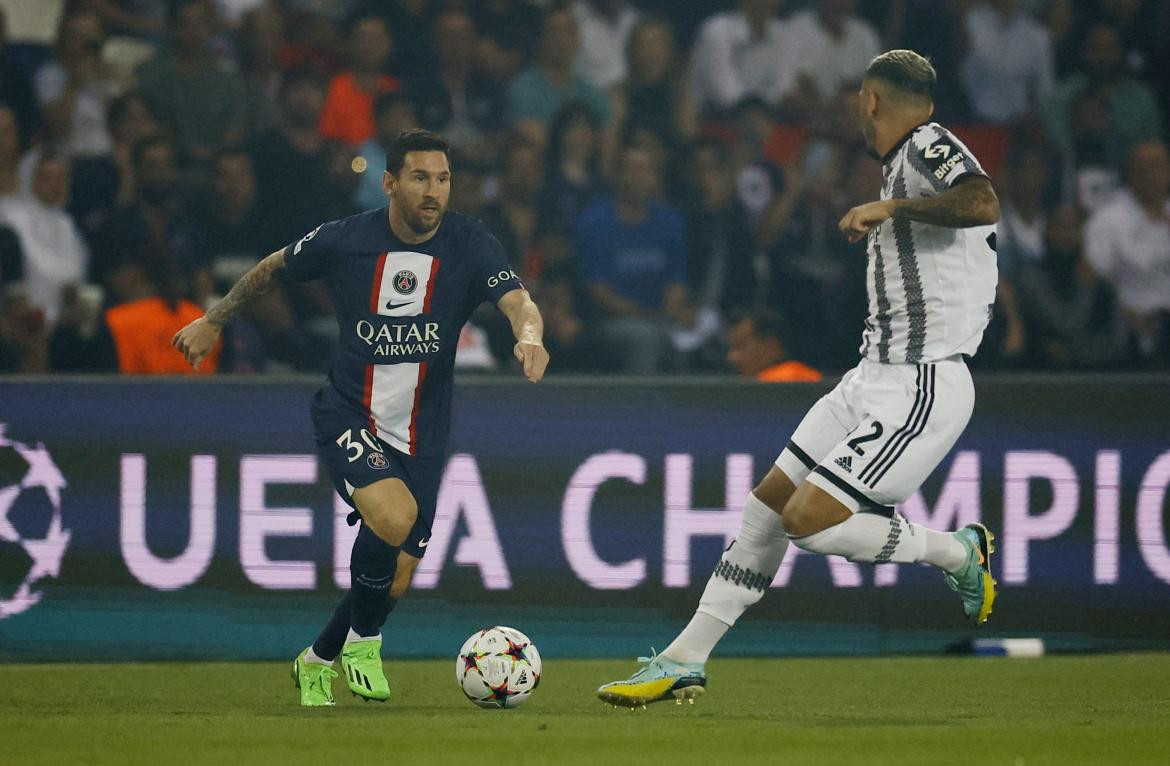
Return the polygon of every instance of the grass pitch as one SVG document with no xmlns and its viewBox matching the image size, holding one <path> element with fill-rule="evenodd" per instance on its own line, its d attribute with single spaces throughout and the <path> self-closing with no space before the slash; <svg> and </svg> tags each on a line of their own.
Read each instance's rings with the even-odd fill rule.
<svg viewBox="0 0 1170 766">
<path fill-rule="evenodd" d="M 1009 764 L 1170 764 L 1170 655 L 1119 655 L 1036 659 L 916 658 L 713 660 L 707 696 L 691 707 L 662 702 L 634 712 L 605 707 L 592 695 L 596 685 L 632 672 L 632 662 L 547 660 L 541 686 L 527 705 L 512 711 L 482 711 L 464 699 L 456 685 L 452 661 L 387 662 L 393 697 L 384 705 L 354 700 L 339 677 L 334 688 L 339 703 L 335 709 L 302 710 L 288 675 L 289 663 L 68 665 L 0 665 L 0 764 L 468 764 L 490 762 L 509 764 L 687 763 L 718 764 Z"/>
</svg>

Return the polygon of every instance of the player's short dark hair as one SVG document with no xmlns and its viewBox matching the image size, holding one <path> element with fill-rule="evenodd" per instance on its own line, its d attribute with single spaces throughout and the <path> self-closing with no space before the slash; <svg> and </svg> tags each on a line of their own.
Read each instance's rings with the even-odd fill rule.
<svg viewBox="0 0 1170 766">
<path fill-rule="evenodd" d="M 407 153 L 435 151 L 442 152 L 450 163 L 450 147 L 448 142 L 439 134 L 423 129 L 410 129 L 399 134 L 391 143 L 387 151 L 386 170 L 394 176 L 402 170 Z"/>
<path fill-rule="evenodd" d="M 867 79 L 880 79 L 905 94 L 932 101 L 935 84 L 937 80 L 937 75 L 930 61 L 925 57 L 913 51 L 905 49 L 895 49 L 883 53 L 874 58 L 867 68 L 865 75 Z"/>
</svg>

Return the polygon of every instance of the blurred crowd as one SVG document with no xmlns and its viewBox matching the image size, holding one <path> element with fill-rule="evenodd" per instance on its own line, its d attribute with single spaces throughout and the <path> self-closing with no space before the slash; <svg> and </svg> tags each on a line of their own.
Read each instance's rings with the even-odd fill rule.
<svg viewBox="0 0 1170 766">
<path fill-rule="evenodd" d="M 454 146 L 452 207 L 487 222 L 543 310 L 553 372 L 729 372 L 769 380 L 810 380 L 854 365 L 866 310 L 864 246 L 847 244 L 835 225 L 849 207 L 878 197 L 882 168 L 860 145 L 854 94 L 869 59 L 888 47 L 908 47 L 930 56 L 939 74 L 935 115 L 966 142 L 992 176 L 1002 201 L 997 246 L 1001 280 L 993 320 L 977 363 L 986 368 L 1071 369 L 1170 367 L 1170 163 L 1165 142 L 1170 90 L 1170 0 L 687 0 L 25 0 L 0 2 L 0 97 L 0 372 L 179 373 L 186 367 L 168 340 L 261 258 L 327 221 L 387 203 L 380 187 L 387 143 L 402 130 L 420 126 L 443 133 Z M 223 346 L 202 372 L 319 371 L 326 365 L 337 334 L 324 285 L 286 283 L 264 296 L 226 330 Z M 459 341 L 459 366 L 494 370 L 509 364 L 510 334 L 494 310 L 480 310 Z M 13 34 L 9 21 L 50 31 Z"/>
</svg>

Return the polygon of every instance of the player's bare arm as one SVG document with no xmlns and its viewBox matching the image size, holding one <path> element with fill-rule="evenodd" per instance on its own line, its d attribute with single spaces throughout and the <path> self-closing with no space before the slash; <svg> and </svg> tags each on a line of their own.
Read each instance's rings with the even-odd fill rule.
<svg viewBox="0 0 1170 766">
<path fill-rule="evenodd" d="M 839 221 L 839 228 L 851 242 L 857 242 L 873 228 L 890 218 L 897 218 L 953 228 L 964 228 L 994 224 L 999 219 L 999 202 L 991 183 L 985 176 L 968 176 L 938 195 L 916 199 L 894 199 L 871 202 L 853 208 Z"/>
<path fill-rule="evenodd" d="M 284 249 L 271 253 L 239 279 L 226 296 L 209 309 L 204 316 L 190 323 L 173 337 L 172 345 L 181 352 L 192 366 L 197 369 L 204 357 L 212 351 L 226 323 L 253 299 L 271 289 L 277 272 L 284 267 Z"/>
<path fill-rule="evenodd" d="M 523 367 L 523 373 L 530 382 L 539 382 L 543 377 L 549 361 L 549 356 L 543 345 L 543 321 L 538 308 L 526 290 L 518 289 L 507 293 L 499 300 L 498 305 L 510 322 L 517 342 L 514 348 L 514 354 Z"/>
</svg>

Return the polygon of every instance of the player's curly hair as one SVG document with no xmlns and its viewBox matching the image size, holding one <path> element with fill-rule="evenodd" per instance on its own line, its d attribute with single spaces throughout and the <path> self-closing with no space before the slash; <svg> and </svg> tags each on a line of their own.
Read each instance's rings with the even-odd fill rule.
<svg viewBox="0 0 1170 766">
<path fill-rule="evenodd" d="M 446 139 L 436 133 L 422 129 L 411 129 L 402 132 L 394 139 L 388 148 L 386 162 L 386 170 L 393 175 L 397 175 L 404 165 L 406 155 L 411 152 L 422 151 L 420 152 L 437 151 L 441 152 L 450 159 L 450 146 Z"/>
<path fill-rule="evenodd" d="M 936 72 L 927 58 L 911 50 L 903 49 L 895 49 L 883 53 L 874 58 L 867 68 L 865 77 L 883 80 L 905 94 L 931 100 L 937 80 Z"/>
</svg>

